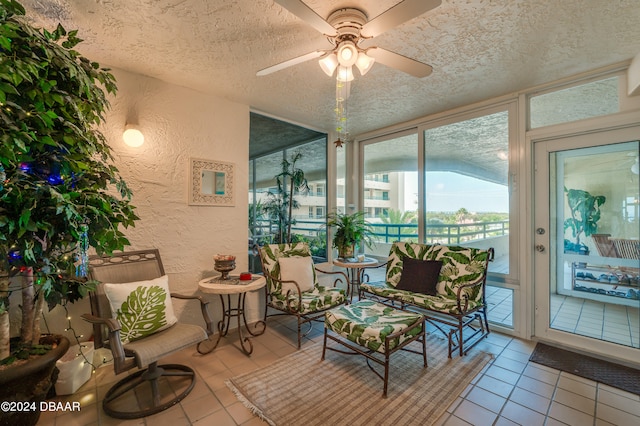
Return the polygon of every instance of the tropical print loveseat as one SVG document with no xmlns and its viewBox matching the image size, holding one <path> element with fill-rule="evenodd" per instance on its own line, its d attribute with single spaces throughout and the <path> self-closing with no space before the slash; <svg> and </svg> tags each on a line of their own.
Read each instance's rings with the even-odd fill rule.
<svg viewBox="0 0 640 426">
<path fill-rule="evenodd" d="M 485 290 L 488 262 L 493 259 L 494 252 L 493 248 L 485 249 L 459 246 L 431 245 L 403 242 L 397 242 L 392 245 L 386 265 L 385 281 L 361 283 L 360 298 L 369 298 L 406 309 L 413 309 L 425 314 L 426 319 L 446 335 L 449 342 L 449 358 L 456 349 L 463 355 L 490 332 L 486 312 Z M 397 288 L 401 280 L 406 258 L 430 261 L 437 261 L 441 264 L 433 295 Z"/>
</svg>

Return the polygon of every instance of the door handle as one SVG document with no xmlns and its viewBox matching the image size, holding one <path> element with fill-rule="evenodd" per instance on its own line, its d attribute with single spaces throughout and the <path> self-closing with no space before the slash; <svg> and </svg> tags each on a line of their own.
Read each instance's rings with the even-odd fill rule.
<svg viewBox="0 0 640 426">
<path fill-rule="evenodd" d="M 541 253 L 545 252 L 545 246 L 541 244 L 537 244 L 539 245 L 535 245 L 535 250 Z"/>
</svg>

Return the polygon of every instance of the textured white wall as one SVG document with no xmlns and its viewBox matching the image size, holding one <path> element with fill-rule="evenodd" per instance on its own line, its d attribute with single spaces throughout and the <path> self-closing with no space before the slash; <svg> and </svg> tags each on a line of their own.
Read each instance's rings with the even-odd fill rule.
<svg viewBox="0 0 640 426">
<path fill-rule="evenodd" d="M 143 76 L 115 70 L 119 90 L 106 117 L 105 135 L 114 151 L 117 166 L 123 177 L 134 193 L 133 202 L 140 220 L 135 227 L 125 231 L 133 249 L 157 247 L 160 251 L 166 271 L 170 278 L 170 290 L 186 293 L 195 293 L 199 279 L 214 274 L 212 256 L 218 253 L 237 255 L 237 271 L 247 270 L 247 214 L 249 127 L 249 107 Z M 191 206 L 187 204 L 190 156 L 235 163 L 235 207 Z M 127 121 L 136 123 L 145 136 L 145 144 L 139 148 L 128 147 L 122 140 L 122 131 Z M 199 309 L 191 304 L 186 310 L 176 302 L 177 315 L 192 322 L 198 320 Z"/>
<path fill-rule="evenodd" d="M 197 293 L 197 284 L 200 279 L 215 274 L 212 256 L 218 253 L 232 254 L 237 257 L 236 272 L 247 270 L 247 243 L 248 239 L 247 214 L 249 127 L 249 107 L 144 76 L 113 69 L 119 91 L 111 100 L 111 108 L 106 114 L 102 131 L 113 150 L 116 166 L 134 194 L 132 202 L 140 219 L 134 228 L 124 230 L 132 249 L 159 248 L 166 272 L 170 278 L 170 291 L 192 294 Z M 189 206 L 187 197 L 190 156 L 235 163 L 235 207 Z M 174 301 L 174 308 L 179 320 L 204 325 L 197 302 Z M 144 146 L 132 148 L 123 143 L 122 134 L 126 122 L 138 124 L 145 137 Z M 85 300 L 69 308 L 72 313 L 72 325 L 88 338 L 91 332 L 78 315 L 89 310 Z M 255 320 L 263 311 L 263 292 L 250 294 L 247 298 L 247 320 Z M 66 325 L 60 312 L 53 312 L 47 322 L 51 330 L 57 331 Z M 215 295 L 204 295 L 211 302 L 210 309 L 216 323 L 221 317 L 219 297 Z"/>
</svg>

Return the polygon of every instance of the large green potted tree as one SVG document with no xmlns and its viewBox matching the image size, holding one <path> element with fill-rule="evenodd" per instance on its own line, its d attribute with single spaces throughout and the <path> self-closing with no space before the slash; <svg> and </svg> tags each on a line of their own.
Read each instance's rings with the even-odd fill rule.
<svg viewBox="0 0 640 426">
<path fill-rule="evenodd" d="M 86 280 L 87 251 L 90 246 L 100 253 L 122 249 L 128 242 L 120 228 L 132 226 L 137 218 L 130 202 L 131 194 L 113 163 L 110 149 L 97 127 L 103 122 L 103 113 L 108 106 L 105 92 L 116 94 L 115 79 L 108 71 L 83 57 L 72 48 L 80 41 L 75 31 L 66 32 L 60 25 L 52 32 L 35 28 L 29 24 L 23 7 L 16 0 L 0 0 L 0 361 L 0 401 L 34 401 L 33 409 L 0 413 L 0 424 L 34 424 L 39 416 L 38 403 L 46 394 L 54 364 L 38 372 L 45 380 L 44 385 L 27 384 L 25 374 L 33 369 L 32 354 L 46 351 L 50 346 L 41 346 L 40 318 L 43 312 L 61 303 L 73 302 L 83 298 L 92 287 Z M 62 356 L 69 342 L 63 338 L 50 342 L 54 356 Z M 19 414 L 30 414 L 30 418 L 15 418 Z"/>
<path fill-rule="evenodd" d="M 335 228 L 332 241 L 332 246 L 338 250 L 338 257 L 344 259 L 353 257 L 356 244 L 361 243 L 370 248 L 373 243 L 374 232 L 371 226 L 364 220 L 364 212 L 359 211 L 351 214 L 338 212 L 333 212 L 327 215 L 327 221 L 326 225 L 331 228 Z"/>
</svg>

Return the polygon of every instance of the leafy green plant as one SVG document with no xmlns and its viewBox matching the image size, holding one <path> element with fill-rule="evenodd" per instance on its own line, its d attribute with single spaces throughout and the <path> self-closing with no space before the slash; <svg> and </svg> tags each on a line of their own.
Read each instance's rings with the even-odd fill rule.
<svg viewBox="0 0 640 426">
<path fill-rule="evenodd" d="M 318 232 L 318 236 L 309 236 L 298 234 L 294 234 L 292 237 L 292 243 L 302 242 L 307 243 L 312 256 L 325 259 L 327 258 L 327 237 L 326 232 Z"/>
<path fill-rule="evenodd" d="M 114 77 L 105 69 L 83 57 L 73 49 L 80 41 L 75 30 L 67 32 L 60 24 L 53 32 L 32 27 L 25 16 L 25 9 L 16 0 L 0 0 L 0 360 L 10 355 L 9 296 L 12 291 L 22 292 L 21 337 L 22 342 L 37 344 L 40 337 L 39 319 L 46 302 L 51 308 L 60 303 L 73 302 L 84 297 L 93 286 L 75 273 L 89 246 L 99 253 L 109 253 L 116 249 L 122 249 L 128 242 L 120 228 L 131 226 L 138 219 L 130 202 L 131 193 L 114 165 L 110 149 L 104 137 L 97 128 L 104 120 L 103 113 L 109 105 L 104 91 L 115 94 L 117 90 Z"/>
<path fill-rule="evenodd" d="M 268 191 L 263 209 L 266 215 L 276 223 L 277 231 L 274 243 L 291 243 L 291 228 L 295 221 L 293 217 L 293 209 L 299 207 L 299 202 L 293 197 L 297 194 L 306 194 L 309 190 L 308 183 L 303 170 L 297 167 L 296 164 L 302 157 L 302 153 L 297 152 L 292 155 L 290 160 L 283 159 L 281 163 L 281 171 L 275 176 L 277 187 L 277 192 Z"/>
<path fill-rule="evenodd" d="M 570 218 L 565 219 L 564 224 L 564 230 L 570 229 L 575 240 L 573 245 L 565 243 L 565 248 L 569 250 L 579 252 L 587 248 L 580 241 L 581 233 L 588 237 L 597 232 L 598 228 L 597 222 L 600 220 L 600 208 L 606 201 L 606 197 L 602 195 L 594 196 L 588 192 L 583 190 L 564 188 L 571 214 Z"/>
<path fill-rule="evenodd" d="M 339 257 L 343 258 L 352 256 L 354 249 L 355 243 L 363 243 L 370 248 L 374 243 L 373 239 L 374 233 L 373 229 L 364 219 L 364 212 L 359 211 L 352 214 L 333 212 L 327 215 L 327 226 L 335 228 L 332 244 L 333 248 L 337 248 Z"/>
</svg>

